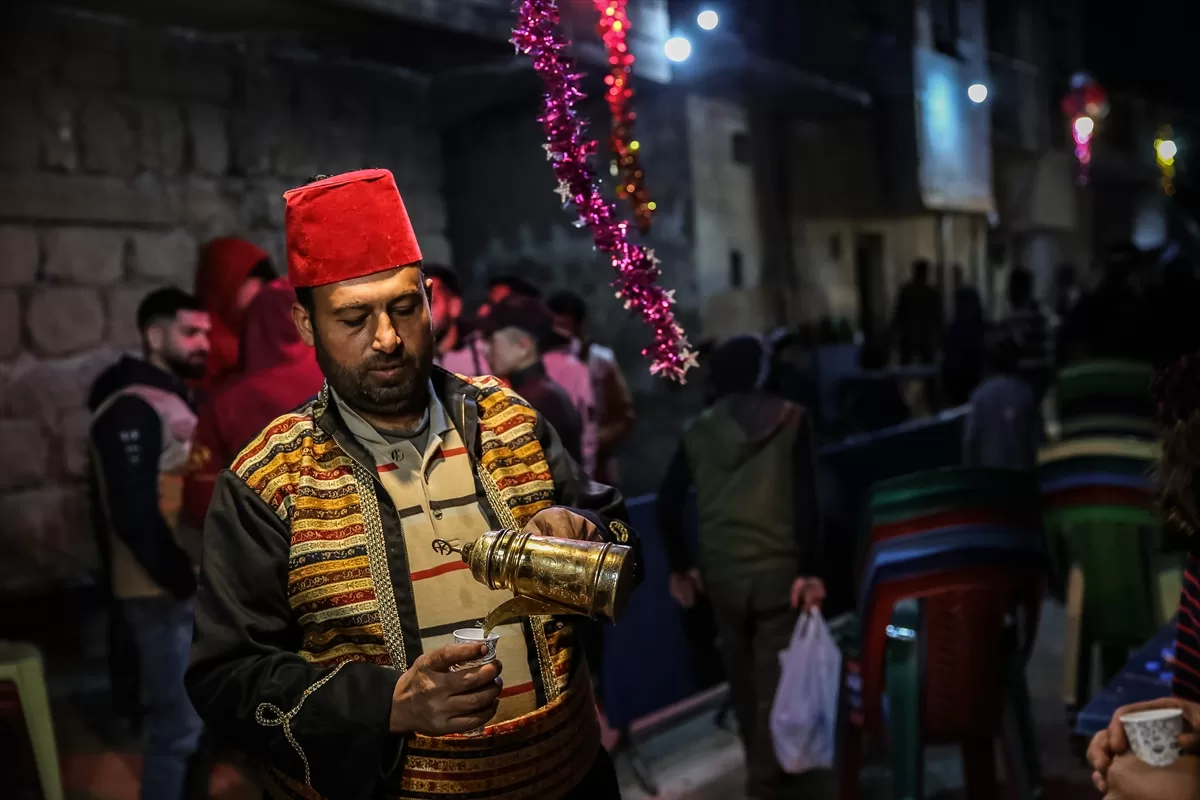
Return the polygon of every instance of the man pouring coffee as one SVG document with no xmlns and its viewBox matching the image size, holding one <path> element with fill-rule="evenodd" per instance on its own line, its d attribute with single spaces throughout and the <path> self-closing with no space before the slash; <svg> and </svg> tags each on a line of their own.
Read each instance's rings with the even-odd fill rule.
<svg viewBox="0 0 1200 800">
<path fill-rule="evenodd" d="M 615 800 L 620 796 L 611 762 L 602 750 L 587 671 L 570 620 L 536 616 L 498 629 L 497 661 L 471 667 L 485 656 L 483 644 L 454 644 L 454 631 L 472 627 L 508 596 L 475 581 L 459 556 L 433 544 L 438 539 L 459 546 L 492 529 L 526 529 L 541 535 L 632 544 L 619 493 L 586 480 L 545 418 L 492 377 L 465 381 L 433 366 L 434 340 L 419 247 L 391 172 L 366 170 L 317 180 L 285 194 L 289 278 L 298 291 L 293 318 L 303 340 L 314 347 L 327 384 L 315 399 L 269 424 L 218 478 L 205 528 L 205 550 L 188 687 L 196 708 L 215 733 L 263 762 L 274 797 L 337 798 L 507 797 Z"/>
</svg>

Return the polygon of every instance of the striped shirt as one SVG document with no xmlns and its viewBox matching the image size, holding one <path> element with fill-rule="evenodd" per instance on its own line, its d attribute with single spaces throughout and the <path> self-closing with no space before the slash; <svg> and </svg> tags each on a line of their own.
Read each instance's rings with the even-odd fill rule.
<svg viewBox="0 0 1200 800">
<path fill-rule="evenodd" d="M 1174 669 L 1173 692 L 1178 697 L 1200 703 L 1200 557 L 1193 555 L 1189 559 L 1180 600 Z"/>
<path fill-rule="evenodd" d="M 333 393 L 347 427 L 375 458 L 378 477 L 395 505 L 401 523 L 406 557 L 424 653 L 454 643 L 453 630 L 477 627 L 488 612 L 512 596 L 511 592 L 491 589 L 476 581 L 458 553 L 442 553 L 433 548 L 434 540 L 441 539 L 458 547 L 489 530 L 488 519 L 480 506 L 487 500 L 479 496 L 470 457 L 460 435 L 431 387 L 428 439 L 423 452 L 418 452 L 412 441 L 390 442 Z M 500 636 L 496 655 L 503 664 L 504 682 L 498 712 L 488 725 L 496 725 L 531 712 L 538 707 L 530 664 L 537 661 L 529 649 L 522 624 L 512 622 L 494 629 Z M 393 575 L 393 580 L 404 581 L 404 576 Z"/>
</svg>

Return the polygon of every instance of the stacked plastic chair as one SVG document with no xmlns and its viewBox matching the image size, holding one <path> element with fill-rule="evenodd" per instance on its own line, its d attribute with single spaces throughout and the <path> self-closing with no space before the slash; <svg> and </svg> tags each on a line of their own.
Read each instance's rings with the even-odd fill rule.
<svg viewBox="0 0 1200 800">
<path fill-rule="evenodd" d="M 843 799 L 856 798 L 865 736 L 888 734 L 896 798 L 922 797 L 924 745 L 936 742 L 962 745 L 970 798 L 985 797 L 995 792 L 994 747 L 997 736 L 1010 745 L 1010 794 L 1028 798 L 1041 778 L 1023 669 L 1035 637 L 1043 591 L 1043 556 L 1036 524 L 1036 490 L 1031 476 L 1002 470 L 947 468 L 880 483 L 872 490 L 863 536 L 858 601 L 859 635 L 842 631 L 847 653 L 841 724 L 841 783 Z M 1003 723 L 1012 722 L 1017 729 L 1002 737 Z"/>
<path fill-rule="evenodd" d="M 1173 615 L 1182 581 L 1183 564 L 1181 555 L 1164 552 L 1162 523 L 1156 509 L 1152 470 L 1158 455 L 1158 443 L 1131 438 L 1095 437 L 1066 440 L 1044 447 L 1038 458 L 1046 543 L 1055 585 L 1061 586 L 1067 608 L 1068 632 L 1064 702 L 1069 714 L 1087 702 L 1092 684 L 1092 651 L 1098 645 L 1101 657 L 1101 683 L 1107 683 L 1125 663 L 1130 650 L 1149 638 Z"/>
<path fill-rule="evenodd" d="M 1156 439 L 1154 412 L 1149 390 L 1154 375 L 1152 366 L 1137 362 L 1113 360 L 1096 360 L 1077 363 L 1059 371 L 1055 386 L 1056 399 L 1061 439 L 1089 437 L 1115 437 L 1151 440 Z"/>
</svg>

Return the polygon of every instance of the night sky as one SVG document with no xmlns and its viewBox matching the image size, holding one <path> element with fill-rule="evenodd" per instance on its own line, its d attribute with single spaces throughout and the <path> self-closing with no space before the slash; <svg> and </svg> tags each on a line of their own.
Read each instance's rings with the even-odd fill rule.
<svg viewBox="0 0 1200 800">
<path fill-rule="evenodd" d="M 1087 4 L 1086 66 L 1109 90 L 1133 93 L 1168 104 L 1200 111 L 1200 94 L 1197 83 L 1200 78 L 1200 41 L 1191 22 L 1197 15 L 1184 0 L 1159 0 L 1144 4 L 1104 3 L 1091 0 Z"/>
</svg>

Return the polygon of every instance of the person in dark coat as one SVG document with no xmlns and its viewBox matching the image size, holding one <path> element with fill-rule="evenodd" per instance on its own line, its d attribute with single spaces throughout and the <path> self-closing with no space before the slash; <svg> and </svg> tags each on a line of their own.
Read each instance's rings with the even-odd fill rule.
<svg viewBox="0 0 1200 800">
<path fill-rule="evenodd" d="M 943 384 L 949 404 L 956 407 L 965 403 L 982 378 L 984 368 L 986 324 L 978 291 L 973 287 L 965 287 L 958 290 L 955 297 L 955 315 L 948 327 L 944 342 L 942 370 Z"/>
<path fill-rule="evenodd" d="M 742 335 L 720 345 L 710 360 L 715 403 L 688 423 L 658 492 L 659 526 L 671 571 L 670 592 L 682 608 L 690 608 L 701 591 L 711 598 L 734 708 L 748 764 L 748 796 L 762 800 L 791 796 L 791 783 L 776 761 L 767 719 L 780 676 L 779 652 L 787 647 L 799 612 L 820 606 L 826 592 L 819 575 L 820 536 L 815 479 L 815 456 L 810 416 L 804 408 L 765 391 L 770 356 L 761 338 Z M 684 532 L 684 509 L 691 488 L 696 490 L 699 524 L 699 554 L 694 560 L 687 547 Z"/>
</svg>

